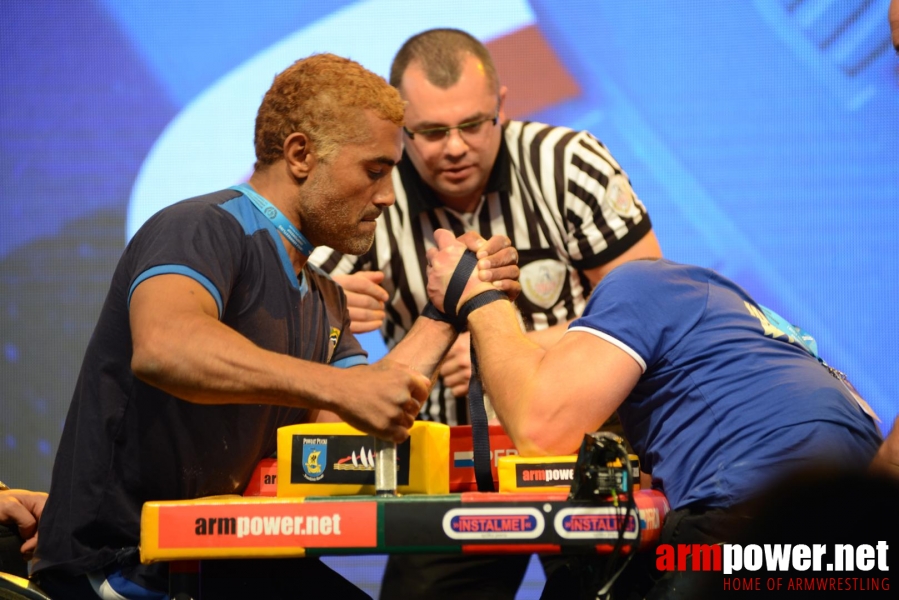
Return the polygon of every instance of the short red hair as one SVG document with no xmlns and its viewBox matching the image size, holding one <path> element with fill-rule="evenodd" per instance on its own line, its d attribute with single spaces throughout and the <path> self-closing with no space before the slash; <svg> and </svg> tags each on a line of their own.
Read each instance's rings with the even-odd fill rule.
<svg viewBox="0 0 899 600">
<path fill-rule="evenodd" d="M 277 76 L 264 97 L 257 114 L 255 132 L 256 167 L 270 165 L 283 157 L 283 145 L 288 136 L 296 132 L 307 133 L 313 144 L 313 152 L 321 159 L 327 159 L 340 145 L 354 141 L 363 141 L 360 137 L 366 130 L 363 125 L 361 110 L 372 110 L 380 117 L 399 126 L 403 125 L 404 105 L 397 91 L 381 77 L 364 68 L 357 62 L 331 54 L 317 54 L 297 61 Z"/>
</svg>

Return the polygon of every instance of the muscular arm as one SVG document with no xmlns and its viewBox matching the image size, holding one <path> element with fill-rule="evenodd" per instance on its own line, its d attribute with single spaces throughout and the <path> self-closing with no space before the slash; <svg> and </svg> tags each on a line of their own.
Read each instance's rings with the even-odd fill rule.
<svg viewBox="0 0 899 600">
<path fill-rule="evenodd" d="M 468 324 L 480 363 L 483 382 L 501 422 L 518 450 L 525 455 L 565 454 L 575 451 L 585 432 L 595 431 L 624 400 L 639 380 L 641 369 L 635 360 L 615 346 L 589 333 L 569 332 L 552 348 L 545 350 L 528 339 L 521 331 L 511 302 L 496 301 L 474 311 L 469 317 Z M 436 230 L 435 237 L 438 247 L 429 251 L 428 294 L 435 305 L 442 310 L 446 287 L 464 249 L 446 230 Z M 491 288 L 473 274 L 468 281 L 458 305 Z"/>
<path fill-rule="evenodd" d="M 292 405 L 291 399 L 302 390 L 297 389 L 290 374 L 297 370 L 296 359 L 262 349 L 217 319 L 217 307 L 211 295 L 193 279 L 179 275 L 162 275 L 145 280 L 134 290 L 130 306 L 130 320 L 133 342 L 132 369 L 137 377 L 152 385 L 191 402 L 212 404 L 231 403 L 266 403 Z"/>
<path fill-rule="evenodd" d="M 351 273 L 341 269 L 351 268 L 344 257 L 331 273 L 331 277 L 342 286 L 346 295 L 353 333 L 365 333 L 379 329 L 385 317 L 385 304 L 389 298 L 387 291 L 381 286 L 384 279 L 384 273 L 380 271 L 359 271 Z M 470 250 L 479 252 L 479 276 L 485 281 L 491 282 L 499 290 L 516 295 L 521 291 L 518 284 L 517 251 L 510 247 L 509 239 L 504 236 L 494 236 L 489 240 L 485 240 L 482 249 L 477 246 L 482 240 L 481 236 L 475 232 L 468 232 L 459 239 L 470 245 Z"/>
<path fill-rule="evenodd" d="M 407 365 L 435 381 L 438 374 L 438 367 L 457 336 L 455 330 L 448 324 L 426 318 L 419 317 L 401 341 L 386 357 L 391 360 Z M 519 271 L 517 266 L 518 254 L 508 238 L 504 236 L 494 236 L 485 241 L 477 232 L 466 232 L 455 241 L 461 246 L 477 253 L 478 267 L 471 276 L 482 285 L 488 288 L 501 290 L 511 297 L 516 297 L 520 291 L 518 280 Z"/>
<path fill-rule="evenodd" d="M 544 350 L 526 338 L 520 331 L 511 304 L 503 302 L 495 302 L 473 312 L 468 320 L 481 366 L 482 378 L 500 420 L 516 447 L 525 455 L 541 455 L 564 454 L 576 451 L 584 433 L 597 430 L 628 395 L 641 375 L 640 366 L 626 353 L 609 343 L 588 333 L 578 332 L 567 333 L 552 349 Z"/>
<path fill-rule="evenodd" d="M 418 318 L 409 331 L 385 359 L 407 366 L 429 378 L 432 385 L 436 381 L 441 365 L 446 366 L 444 359 L 458 337 L 455 330 L 448 324 L 426 318 Z M 502 236 L 495 236 L 488 240 L 484 240 L 475 232 L 468 232 L 459 238 L 460 243 L 465 243 L 469 249 L 477 252 L 479 268 L 476 277 L 486 285 L 503 291 L 514 298 L 521 291 L 518 282 L 517 251 L 511 247 L 509 238 Z M 326 411 L 318 411 L 313 418 L 319 422 L 331 422 L 341 420 L 337 416 Z M 470 366 L 469 360 L 467 373 L 464 378 L 464 383 L 459 384 L 459 393 L 464 394 L 463 385 L 467 389 Z"/>
<path fill-rule="evenodd" d="M 457 335 L 454 329 L 448 324 L 425 318 L 418 318 L 410 330 L 396 347 L 387 354 L 387 358 L 410 367 L 429 378 L 432 384 L 436 380 L 438 373 L 437 369 L 446 353 L 455 340 Z"/>
<path fill-rule="evenodd" d="M 191 278 L 179 275 L 161 275 L 145 280 L 134 290 L 130 306 L 130 320 L 133 343 L 132 369 L 138 378 L 179 398 L 201 404 L 262 403 L 333 411 L 358 428 L 378 436 L 401 441 L 426 395 L 428 384 L 426 378 L 408 368 L 385 361 L 377 365 L 341 370 L 339 387 L 333 384 L 337 372 L 334 368 L 262 349 L 218 320 L 216 303 L 203 287 Z"/>
</svg>

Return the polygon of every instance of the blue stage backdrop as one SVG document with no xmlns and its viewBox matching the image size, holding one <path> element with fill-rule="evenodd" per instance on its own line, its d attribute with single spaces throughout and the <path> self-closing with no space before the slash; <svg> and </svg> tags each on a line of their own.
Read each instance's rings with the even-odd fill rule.
<svg viewBox="0 0 899 600">
<path fill-rule="evenodd" d="M 508 90 L 511 116 L 589 129 L 614 152 L 649 210 L 666 256 L 710 267 L 738 281 L 764 303 L 816 336 L 823 357 L 848 373 L 889 429 L 899 409 L 899 314 L 890 303 L 899 296 L 899 61 L 889 44 L 886 0 L 793 0 L 625 2 L 528 0 L 429 2 L 418 0 L 323 1 L 139 0 L 4 0 L 0 6 L 0 287 L 0 478 L 15 486 L 48 490 L 52 462 L 81 360 L 117 260 L 129 236 L 151 213 L 176 200 L 236 184 L 252 172 L 254 111 L 275 74 L 297 59 L 317 51 L 347 55 L 385 76 L 393 54 L 407 36 L 435 25 L 464 28 L 489 44 Z M 384 352 L 378 336 L 366 335 L 365 342 L 375 359 Z"/>
</svg>

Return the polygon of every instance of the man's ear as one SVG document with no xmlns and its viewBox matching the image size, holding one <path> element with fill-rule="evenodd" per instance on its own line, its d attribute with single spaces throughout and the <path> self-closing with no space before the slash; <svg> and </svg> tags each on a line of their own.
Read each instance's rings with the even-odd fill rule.
<svg viewBox="0 0 899 600">
<path fill-rule="evenodd" d="M 306 180 L 310 173 L 316 162 L 316 158 L 312 151 L 312 143 L 309 136 L 301 132 L 294 132 L 287 137 L 284 142 L 284 157 L 287 168 L 297 181 L 301 182 Z"/>
<path fill-rule="evenodd" d="M 506 86 L 501 86 L 499 90 L 498 96 L 499 118 L 499 124 L 504 125 L 507 121 L 507 117 L 505 111 L 505 103 L 508 90 Z"/>
</svg>

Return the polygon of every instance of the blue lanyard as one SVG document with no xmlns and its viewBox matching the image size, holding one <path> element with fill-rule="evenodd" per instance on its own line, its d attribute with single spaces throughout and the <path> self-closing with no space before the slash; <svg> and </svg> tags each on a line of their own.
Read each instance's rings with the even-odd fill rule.
<svg viewBox="0 0 899 600">
<path fill-rule="evenodd" d="M 247 196 L 256 208 L 269 219 L 282 235 L 302 254 L 307 257 L 313 252 L 314 247 L 308 240 L 283 214 L 280 210 L 260 195 L 248 184 L 241 184 L 229 188 L 240 192 Z"/>
<path fill-rule="evenodd" d="M 810 334 L 791 324 L 778 314 L 765 306 L 759 305 L 764 315 L 770 323 L 779 329 L 790 338 L 790 343 L 794 342 L 799 344 L 812 356 L 821 360 L 819 356 L 816 341 Z"/>
</svg>

